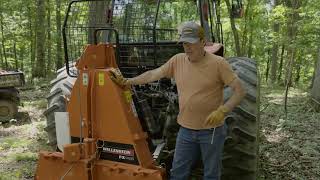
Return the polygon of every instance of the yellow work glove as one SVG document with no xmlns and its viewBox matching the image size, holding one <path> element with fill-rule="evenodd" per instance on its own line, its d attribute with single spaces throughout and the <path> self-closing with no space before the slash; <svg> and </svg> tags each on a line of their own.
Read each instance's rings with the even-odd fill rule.
<svg viewBox="0 0 320 180">
<path fill-rule="evenodd" d="M 127 85 L 127 79 L 123 77 L 123 76 L 118 68 L 112 68 L 110 69 L 111 77 L 110 75 L 111 80 L 113 80 L 117 85 L 118 83 L 118 85 L 123 87 Z"/>
<path fill-rule="evenodd" d="M 205 122 L 205 125 L 208 126 L 212 126 L 216 127 L 221 125 L 225 122 L 224 121 L 225 114 L 229 112 L 229 109 L 225 106 L 221 105 L 219 108 L 212 112 L 210 114 L 207 118 Z"/>
</svg>

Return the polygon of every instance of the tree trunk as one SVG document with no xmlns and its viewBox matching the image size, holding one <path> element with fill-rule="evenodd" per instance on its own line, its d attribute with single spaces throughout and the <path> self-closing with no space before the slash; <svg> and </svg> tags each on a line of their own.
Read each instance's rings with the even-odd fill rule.
<svg viewBox="0 0 320 180">
<path fill-rule="evenodd" d="M 283 62 L 284 58 L 285 46 L 283 43 L 281 50 L 280 63 L 278 71 L 279 73 L 278 78 L 278 82 L 280 82 L 282 75 Z"/>
<path fill-rule="evenodd" d="M 234 18 L 232 16 L 230 1 L 229 0 L 225 0 L 227 7 L 230 18 L 230 22 L 232 31 L 233 33 L 235 46 L 236 48 L 236 52 L 237 56 L 241 56 L 241 51 L 239 38 L 238 31 L 237 31 Z"/>
<path fill-rule="evenodd" d="M 34 66 L 35 58 L 35 34 L 34 34 L 36 27 L 34 25 L 34 21 L 32 16 L 33 10 L 31 6 L 31 4 L 33 3 L 29 2 L 28 7 L 28 19 L 29 33 L 29 44 L 30 60 L 31 72 L 29 73 L 33 75 Z M 30 82 L 32 83 L 33 82 L 33 78 L 30 78 Z"/>
<path fill-rule="evenodd" d="M 250 37 L 252 32 L 252 31 L 250 27 L 250 23 L 252 19 L 252 8 L 251 10 L 252 5 L 254 2 L 255 1 L 251 0 L 247 2 L 246 11 L 245 9 L 244 25 L 242 37 L 242 48 L 241 46 L 242 53 L 240 54 L 245 55 L 246 53 L 248 48 L 247 47 L 251 45 L 249 44 L 248 43 L 248 33 L 250 33 Z"/>
<path fill-rule="evenodd" d="M 289 58 L 288 56 L 288 61 L 286 66 L 287 68 L 286 67 L 286 72 L 284 84 L 287 85 L 292 86 L 292 73 L 295 61 L 295 54 L 294 49 L 289 49 L 288 52 Z"/>
<path fill-rule="evenodd" d="M 247 57 L 251 58 L 253 49 L 252 45 L 253 47 L 253 32 L 254 31 L 250 30 L 249 42 L 248 47 Z"/>
<path fill-rule="evenodd" d="M 284 104 L 286 119 L 287 117 L 287 100 L 290 86 L 291 86 L 292 73 L 293 69 L 294 60 L 295 56 L 295 52 L 293 51 L 291 51 L 289 62 L 288 77 L 288 81 L 286 83 L 285 99 L 285 104 Z"/>
<path fill-rule="evenodd" d="M 272 51 L 271 56 L 272 54 L 271 60 L 271 64 L 270 77 L 270 81 L 272 84 L 276 82 L 277 69 L 278 53 L 278 49 L 279 47 L 276 41 L 275 43 L 274 41 Z M 278 24 L 277 26 L 279 26 Z"/>
<path fill-rule="evenodd" d="M 288 45 L 288 54 L 290 57 L 288 60 L 287 66 L 285 67 L 291 67 L 291 56 L 293 55 L 294 58 L 296 52 L 295 43 L 296 36 L 298 28 L 296 23 L 299 19 L 299 14 L 298 10 L 301 4 L 302 3 L 298 0 L 291 0 L 293 1 L 287 0 L 286 3 L 287 7 L 289 8 L 288 17 L 287 30 L 289 47 Z M 291 70 L 287 68 L 286 76 L 285 80 L 285 84 L 289 83 L 291 86 L 291 81 L 290 72 Z M 294 62 L 294 61 L 292 62 L 293 64 Z"/>
<path fill-rule="evenodd" d="M 36 64 L 34 72 L 33 77 L 45 77 L 45 40 L 46 40 L 45 36 L 45 32 L 46 30 L 44 25 L 45 21 L 45 17 L 46 13 L 45 14 L 46 1 L 42 0 L 37 0 L 37 7 L 36 26 L 38 27 L 36 30 Z"/>
<path fill-rule="evenodd" d="M 1 45 L 0 50 L 0 61 L 1 59 L 0 64 L 0 71 L 2 66 L 3 67 L 6 65 L 4 65 L 5 63 L 3 49 Z M 2 9 L 0 9 L 0 25 L 1 29 L 0 27 L 2 37 L 1 39 L 1 41 L 2 39 L 1 44 L 3 44 L 3 32 L 2 34 L 3 30 L 3 20 L 2 13 Z"/>
<path fill-rule="evenodd" d="M 18 70 L 19 69 L 18 66 L 17 51 L 16 48 L 16 42 L 14 42 L 13 47 L 14 54 L 15 64 L 15 70 Z"/>
<path fill-rule="evenodd" d="M 60 69 L 63 65 L 62 50 L 62 40 L 61 21 L 61 0 L 57 0 L 55 1 L 56 5 L 56 27 L 57 31 L 56 40 L 56 70 Z"/>
<path fill-rule="evenodd" d="M 300 72 L 301 74 L 301 65 L 302 61 L 301 63 L 302 58 L 301 55 L 299 55 L 295 65 L 296 70 L 295 79 L 294 81 L 296 85 L 299 81 L 301 76 Z M 304 54 L 302 51 L 300 54 Z"/>
<path fill-rule="evenodd" d="M 24 44 L 21 48 L 19 55 L 21 61 L 20 62 L 20 67 L 21 71 L 24 71 L 24 58 L 25 50 L 25 46 Z"/>
<path fill-rule="evenodd" d="M 50 4 L 50 0 L 47 0 L 47 29 L 47 59 L 46 74 L 49 75 L 51 74 L 52 63 L 51 56 L 51 43 L 52 45 L 51 38 L 51 15 Z"/>
<path fill-rule="evenodd" d="M 1 36 L 1 40 L 3 57 L 4 61 L 5 69 L 8 69 L 8 64 L 6 52 L 5 43 L 4 29 L 3 18 L 2 11 L 0 11 L 0 20 Z"/>
<path fill-rule="evenodd" d="M 4 61 L 3 56 L 2 49 L 0 46 L 0 67 L 5 67 L 4 66 Z M 0 68 L 0 69 L 1 69 L 2 68 Z"/>
<path fill-rule="evenodd" d="M 290 44 L 288 48 L 289 48 L 288 52 L 289 58 L 289 62 L 287 67 L 289 67 L 286 74 L 286 78 L 285 83 L 286 87 L 285 98 L 285 103 L 284 105 L 286 117 L 287 119 L 287 97 L 289 92 L 289 88 L 292 84 L 292 76 L 293 68 L 295 61 L 296 50 L 295 45 L 295 41 L 298 28 L 296 23 L 299 19 L 299 14 L 298 10 L 300 6 L 300 0 L 291 0 L 293 1 L 287 0 L 287 5 L 290 9 L 289 8 L 288 19 L 288 24 L 287 22 L 288 28 L 288 34 L 289 44 Z"/>
<path fill-rule="evenodd" d="M 107 17 L 106 13 L 109 6 L 109 2 L 101 1 L 94 1 L 90 3 L 89 12 L 90 13 L 89 16 L 90 16 L 89 21 L 89 27 L 99 27 L 104 26 L 106 25 Z M 108 41 L 108 34 L 110 34 L 110 32 L 108 31 L 101 31 L 98 38 L 97 37 L 98 42 L 104 42 Z M 88 42 L 82 42 L 85 43 L 94 44 L 94 28 L 91 29 L 89 29 L 88 34 Z"/>
<path fill-rule="evenodd" d="M 316 100 L 319 102 L 320 102 L 320 46 L 318 49 L 318 58 L 314 71 L 314 75 L 315 73 L 314 79 L 312 84 L 313 84 L 311 92 L 311 96 Z"/>
<path fill-rule="evenodd" d="M 253 3 L 249 6 L 251 6 L 250 15 L 248 15 L 249 17 L 249 38 L 247 48 L 248 46 L 247 51 L 247 57 L 251 58 L 251 57 L 253 53 L 253 45 L 254 39 L 253 41 L 254 35 L 255 30 L 254 32 L 255 27 L 254 27 L 252 22 L 254 21 L 253 17 L 257 15 L 256 14 L 253 10 L 255 8 L 256 4 L 256 0 L 253 0 L 248 2 L 248 3 L 251 2 Z M 245 54 L 246 53 L 242 54 L 245 55 Z"/>
<path fill-rule="evenodd" d="M 268 82 L 269 71 L 270 67 L 270 50 L 268 50 L 268 57 L 266 71 L 265 75 L 266 77 L 266 82 Z"/>
<path fill-rule="evenodd" d="M 273 43 L 272 54 L 271 60 L 270 81 L 272 84 L 276 82 L 277 69 L 278 53 L 278 47 L 279 49 L 278 40 L 278 35 L 280 27 L 280 26 L 276 19 L 273 25 Z M 280 1 L 278 0 L 274 0 L 275 5 L 274 8 L 276 8 L 279 4 L 280 6 Z"/>
</svg>

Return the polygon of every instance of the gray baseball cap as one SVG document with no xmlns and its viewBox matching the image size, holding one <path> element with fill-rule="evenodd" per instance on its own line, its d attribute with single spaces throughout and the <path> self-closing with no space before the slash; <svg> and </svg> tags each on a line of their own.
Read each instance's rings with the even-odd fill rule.
<svg viewBox="0 0 320 180">
<path fill-rule="evenodd" d="M 196 23 L 191 21 L 189 21 L 182 24 L 179 29 L 179 36 L 180 36 L 178 41 L 181 42 L 195 43 L 199 41 L 199 40 L 204 38 L 204 31 L 202 27 Z"/>
</svg>

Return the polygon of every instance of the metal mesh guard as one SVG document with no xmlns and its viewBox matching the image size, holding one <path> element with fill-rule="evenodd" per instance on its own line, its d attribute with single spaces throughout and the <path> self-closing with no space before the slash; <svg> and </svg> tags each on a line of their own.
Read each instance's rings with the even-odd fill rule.
<svg viewBox="0 0 320 180">
<path fill-rule="evenodd" d="M 158 0 L 92 0 L 90 1 L 84 0 L 70 2 L 64 26 L 64 42 L 66 57 L 68 61 L 69 73 L 76 76 L 77 74 L 73 66 L 84 50 L 85 44 L 94 44 L 94 31 L 99 28 L 113 27 L 118 31 L 120 43 L 121 44 L 119 66 L 158 66 L 164 63 L 173 55 L 182 51 L 181 45 L 175 43 L 178 38 L 176 28 L 182 21 L 199 19 L 196 4 L 192 1 L 179 1 L 165 0 L 158 4 Z M 106 31 L 100 31 L 97 35 L 98 43 L 114 42 L 115 40 L 113 33 Z"/>
</svg>

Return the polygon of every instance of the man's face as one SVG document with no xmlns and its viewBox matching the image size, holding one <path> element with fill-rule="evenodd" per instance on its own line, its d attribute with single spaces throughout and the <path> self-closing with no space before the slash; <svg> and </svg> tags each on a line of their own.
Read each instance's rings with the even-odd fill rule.
<svg viewBox="0 0 320 180">
<path fill-rule="evenodd" d="M 204 45 L 203 41 L 199 41 L 195 43 L 193 43 L 183 42 L 183 44 L 184 50 L 190 61 L 193 62 L 200 60 L 203 57 L 204 53 Z"/>
</svg>

